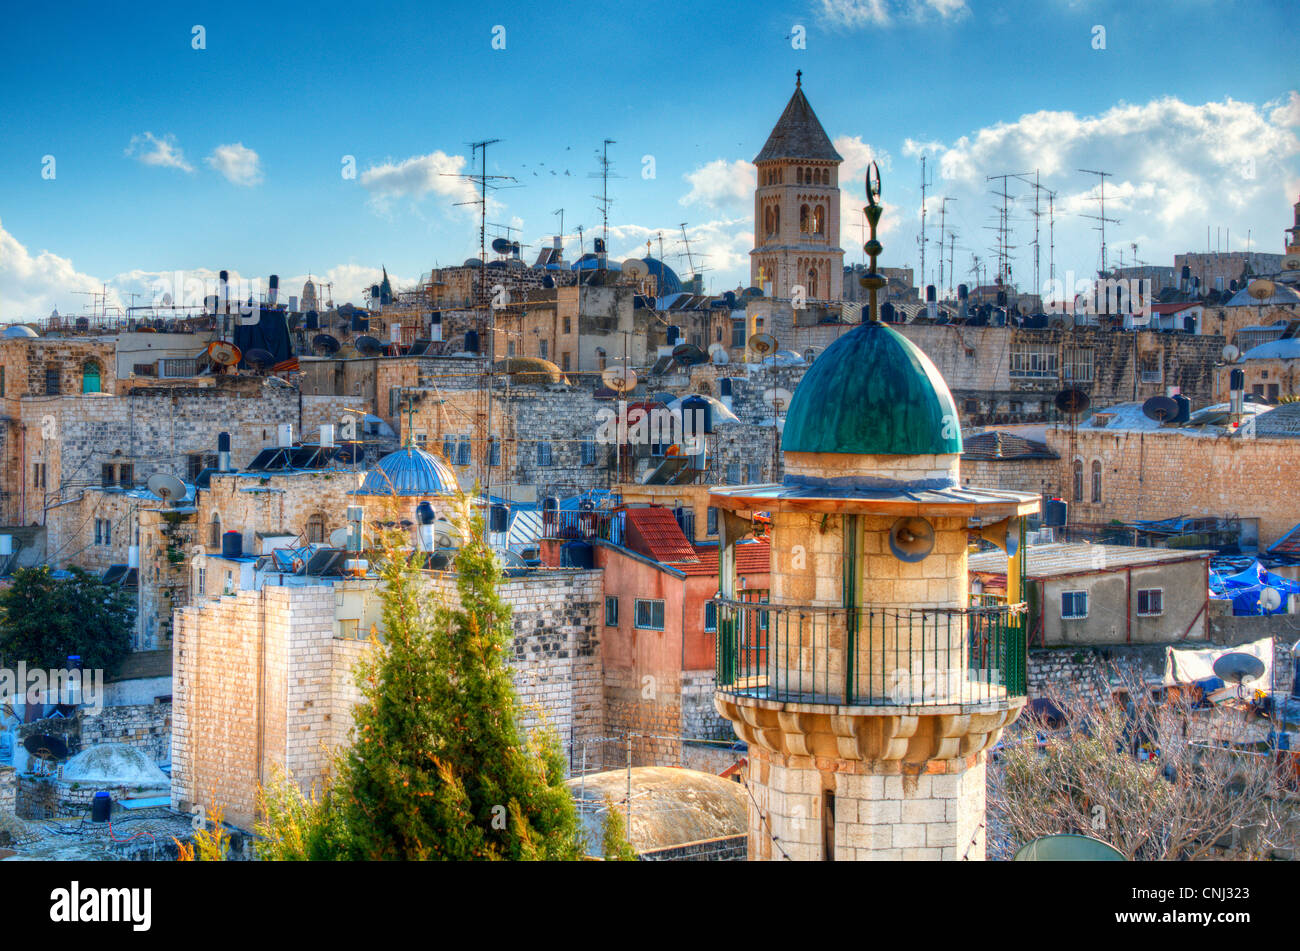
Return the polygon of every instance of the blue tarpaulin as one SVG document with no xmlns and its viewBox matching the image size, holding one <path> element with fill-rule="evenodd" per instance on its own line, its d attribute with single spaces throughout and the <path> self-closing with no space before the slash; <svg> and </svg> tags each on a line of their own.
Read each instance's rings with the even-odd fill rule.
<svg viewBox="0 0 1300 951">
<path fill-rule="evenodd" d="M 1210 593 L 1213 598 L 1231 600 L 1235 616 L 1287 613 L 1288 595 L 1295 596 L 1300 595 L 1300 584 L 1267 570 L 1256 560 L 1245 569 L 1233 575 L 1223 576 L 1211 571 L 1210 576 Z M 1282 597 L 1279 606 L 1273 610 L 1265 610 L 1259 601 L 1265 586 L 1277 590 Z"/>
</svg>

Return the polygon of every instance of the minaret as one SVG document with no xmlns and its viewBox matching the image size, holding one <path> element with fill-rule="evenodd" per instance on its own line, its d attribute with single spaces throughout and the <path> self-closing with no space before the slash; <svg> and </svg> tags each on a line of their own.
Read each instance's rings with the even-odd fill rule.
<svg viewBox="0 0 1300 951">
<path fill-rule="evenodd" d="M 886 281 L 876 272 L 879 174 L 873 162 L 867 182 L 870 270 L 860 281 L 870 294 L 870 318 L 827 348 L 805 374 L 791 402 L 782 440 L 786 475 L 783 484 L 713 488 L 710 503 L 722 510 L 715 704 L 748 746 L 749 856 L 759 860 L 983 859 L 986 751 L 1026 704 L 1026 649 L 1019 549 L 1023 538 L 1022 517 L 1038 510 L 1037 495 L 964 487 L 960 478 L 961 433 L 950 390 L 926 354 L 878 318 L 877 293 Z M 973 519 L 1010 554 L 1008 605 L 972 606 L 968 592 L 967 547 Z M 767 604 L 736 589 L 735 544 L 759 512 L 771 515 L 771 587 Z"/>
<path fill-rule="evenodd" d="M 796 89 L 754 163 L 757 169 L 754 216 L 755 228 L 754 249 L 751 253 L 751 285 L 762 288 L 769 297 L 791 299 L 795 285 L 802 286 L 806 300 L 839 300 L 842 296 L 843 249 L 839 247 L 840 227 L 839 166 L 842 162 L 802 90 L 800 71 L 796 73 Z"/>
</svg>

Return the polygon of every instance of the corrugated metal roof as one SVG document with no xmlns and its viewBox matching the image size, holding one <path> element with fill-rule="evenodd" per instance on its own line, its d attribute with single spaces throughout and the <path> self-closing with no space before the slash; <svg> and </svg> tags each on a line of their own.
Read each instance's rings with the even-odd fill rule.
<svg viewBox="0 0 1300 951">
<path fill-rule="evenodd" d="M 1218 553 L 1205 550 L 1188 550 L 1074 543 L 1055 543 L 1055 544 L 1028 546 L 1026 572 L 1029 578 L 1044 578 L 1088 573 L 1097 571 L 1183 561 L 1195 558 L 1209 558 Z M 968 571 L 974 572 L 1005 575 L 1008 565 L 1007 555 L 999 550 L 971 555 L 968 560 Z"/>
<path fill-rule="evenodd" d="M 998 431 L 990 431 L 963 437 L 963 448 L 962 459 L 979 460 L 1041 459 L 1059 459 L 1058 455 L 1045 444 L 1010 433 Z"/>
</svg>

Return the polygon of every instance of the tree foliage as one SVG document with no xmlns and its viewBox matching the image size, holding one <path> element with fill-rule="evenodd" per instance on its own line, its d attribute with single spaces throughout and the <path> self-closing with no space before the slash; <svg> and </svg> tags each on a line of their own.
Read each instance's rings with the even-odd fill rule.
<svg viewBox="0 0 1300 951">
<path fill-rule="evenodd" d="M 107 584 L 79 568 L 71 568 L 68 579 L 55 578 L 47 566 L 17 569 L 9 587 L 0 592 L 0 651 L 9 663 L 24 661 L 31 667 L 58 669 L 66 667 L 68 655 L 80 655 L 83 668 L 111 670 L 130 650 L 134 607 L 129 591 L 117 585 Z"/>
<path fill-rule="evenodd" d="M 456 517 L 466 542 L 454 561 L 460 605 L 454 608 L 430 598 L 418 569 L 390 542 L 380 565 L 384 638 L 357 669 L 363 699 L 354 712 L 353 745 L 339 755 L 332 786 L 311 800 L 282 783 L 266 793 L 261 855 L 274 858 L 421 859 L 574 859 L 582 854 L 576 808 L 563 781 L 565 764 L 557 736 L 548 729 L 525 735 L 506 657 L 512 637 L 509 608 L 496 593 L 501 571 L 485 539 L 482 519 L 470 514 L 468 500 L 461 496 Z"/>
</svg>

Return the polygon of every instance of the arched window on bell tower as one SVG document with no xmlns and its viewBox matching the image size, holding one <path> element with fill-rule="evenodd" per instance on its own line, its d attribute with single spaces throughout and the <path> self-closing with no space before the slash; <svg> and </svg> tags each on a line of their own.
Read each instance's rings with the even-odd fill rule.
<svg viewBox="0 0 1300 951">
<path fill-rule="evenodd" d="M 825 215 L 824 206 L 818 204 L 813 211 L 813 226 L 812 230 L 817 234 L 822 235 L 825 233 Z"/>
<path fill-rule="evenodd" d="M 806 233 L 809 231 L 810 217 L 810 210 L 808 204 L 803 204 L 800 209 L 799 227 L 800 233 Z"/>
</svg>

